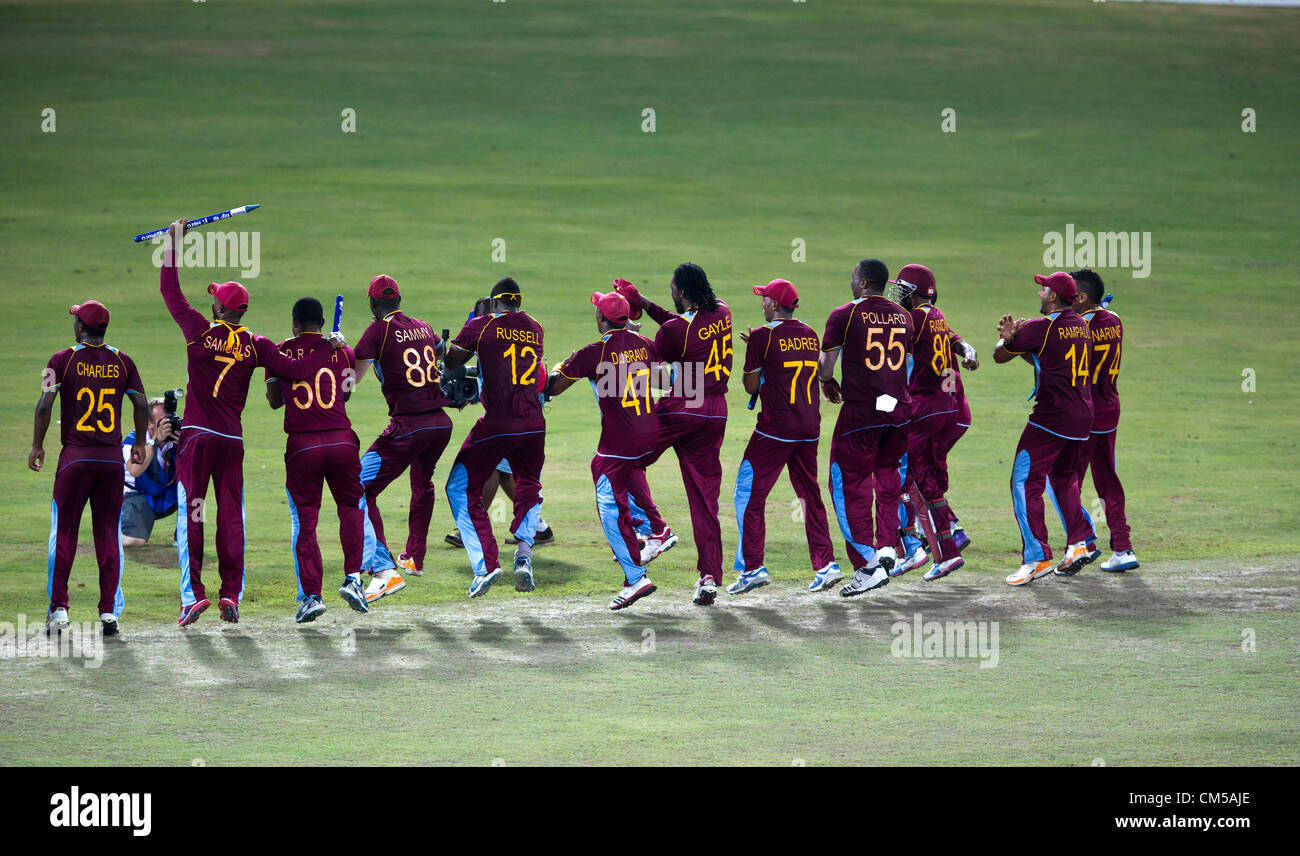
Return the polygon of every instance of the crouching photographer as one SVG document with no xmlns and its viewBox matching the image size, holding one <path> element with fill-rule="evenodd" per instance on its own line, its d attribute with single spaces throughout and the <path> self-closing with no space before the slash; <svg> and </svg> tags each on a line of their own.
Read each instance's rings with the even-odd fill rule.
<svg viewBox="0 0 1300 856">
<path fill-rule="evenodd" d="M 135 431 L 128 432 L 122 443 L 125 468 L 124 498 L 120 522 L 123 547 L 134 547 L 146 544 L 150 537 L 155 521 L 175 513 L 177 507 L 176 450 L 182 424 L 181 419 L 176 413 L 177 400 L 183 393 L 179 390 L 169 390 L 165 397 L 151 400 L 146 452 L 143 463 L 131 463 L 130 453 L 135 440 Z"/>
</svg>

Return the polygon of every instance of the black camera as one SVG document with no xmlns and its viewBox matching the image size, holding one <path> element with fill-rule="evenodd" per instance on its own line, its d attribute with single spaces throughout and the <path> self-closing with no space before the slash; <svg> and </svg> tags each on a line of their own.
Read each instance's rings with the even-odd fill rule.
<svg viewBox="0 0 1300 856">
<path fill-rule="evenodd" d="M 171 389 L 165 391 L 163 404 L 165 412 L 165 419 L 171 423 L 174 432 L 178 434 L 183 427 L 182 418 L 177 415 L 178 401 L 184 394 L 183 389 Z"/>
<path fill-rule="evenodd" d="M 456 409 L 462 409 L 466 406 L 479 403 L 479 367 L 464 365 L 449 371 L 440 362 L 439 369 L 441 377 L 440 384 L 445 395 Z M 443 342 L 449 341 L 449 330 L 443 329 Z"/>
</svg>

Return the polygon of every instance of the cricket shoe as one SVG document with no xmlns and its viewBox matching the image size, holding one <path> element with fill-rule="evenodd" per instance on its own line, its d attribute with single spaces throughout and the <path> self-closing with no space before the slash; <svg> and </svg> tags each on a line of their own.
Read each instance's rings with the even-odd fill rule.
<svg viewBox="0 0 1300 856">
<path fill-rule="evenodd" d="M 486 594 L 492 585 L 502 574 L 502 570 L 498 567 L 491 572 L 475 576 L 468 593 L 468 597 L 472 598 L 476 598 Z"/>
<path fill-rule="evenodd" d="M 535 533 L 533 547 L 547 545 L 554 543 L 555 537 L 552 528 L 548 526 L 543 529 L 539 530 Z M 503 540 L 506 545 L 516 545 L 520 543 L 518 539 L 512 536 Z"/>
<path fill-rule="evenodd" d="M 924 581 L 934 581 L 943 578 L 964 565 L 964 559 L 960 556 L 955 557 L 935 564 L 922 576 Z"/>
<path fill-rule="evenodd" d="M 103 636 L 111 636 L 118 635 L 119 631 L 118 618 L 111 613 L 104 613 L 100 615 Z"/>
<path fill-rule="evenodd" d="M 47 634 L 53 633 L 57 634 L 60 633 L 69 626 L 69 621 L 67 609 L 62 607 L 53 607 L 48 610 L 45 622 L 45 627 Z"/>
<path fill-rule="evenodd" d="M 365 598 L 368 604 L 374 603 L 378 600 L 401 590 L 407 585 L 404 579 L 395 569 L 387 569 L 373 574 L 370 582 L 365 591 Z"/>
<path fill-rule="evenodd" d="M 856 570 L 850 583 L 839 590 L 842 597 L 854 597 L 888 584 L 890 578 L 886 569 L 881 564 Z"/>
<path fill-rule="evenodd" d="M 717 583 L 714 577 L 710 576 L 706 576 L 701 579 L 696 584 L 692 601 L 696 605 L 710 605 L 714 603 L 717 593 Z"/>
<path fill-rule="evenodd" d="M 726 591 L 730 594 L 735 595 L 742 594 L 766 585 L 770 582 L 770 576 L 764 565 L 753 571 L 743 571 L 739 573 L 735 582 L 727 587 Z"/>
<path fill-rule="evenodd" d="M 841 570 L 836 562 L 831 562 L 828 565 L 816 572 L 814 579 L 809 586 L 809 592 L 817 592 L 829 589 L 844 578 Z"/>
<path fill-rule="evenodd" d="M 238 604 L 233 598 L 221 598 L 218 605 L 220 617 L 224 621 L 231 623 L 238 623 L 239 619 L 239 611 Z"/>
<path fill-rule="evenodd" d="M 962 551 L 971 543 L 971 539 L 963 529 L 959 528 L 953 530 L 953 539 L 955 550 Z"/>
<path fill-rule="evenodd" d="M 657 588 L 646 575 L 635 583 L 625 585 L 617 596 L 609 604 L 609 610 L 620 610 L 626 608 L 636 601 L 653 593 Z"/>
<path fill-rule="evenodd" d="M 300 605 L 295 616 L 295 621 L 300 624 L 312 622 L 318 617 L 326 612 L 326 607 L 319 596 L 313 594 L 307 596 Z"/>
<path fill-rule="evenodd" d="M 205 598 L 199 600 L 192 604 L 188 605 L 182 605 L 177 623 L 180 628 L 194 623 L 199 617 L 210 605 L 210 601 Z"/>
<path fill-rule="evenodd" d="M 397 566 L 408 574 L 417 577 L 422 576 L 422 570 L 416 567 L 415 561 L 403 551 L 395 561 Z"/>
<path fill-rule="evenodd" d="M 1018 586 L 1027 584 L 1032 581 L 1051 572 L 1054 567 L 1054 563 L 1048 559 L 1040 562 L 1022 564 L 1018 571 L 1005 578 L 1006 584 Z"/>
<path fill-rule="evenodd" d="M 347 576 L 343 584 L 338 590 L 339 594 L 349 607 L 358 612 L 365 613 L 369 612 L 369 604 L 366 593 L 362 586 L 358 576 Z"/>
<path fill-rule="evenodd" d="M 1099 565 L 1102 571 L 1114 573 L 1137 569 L 1140 565 L 1133 551 L 1117 551 L 1107 560 Z"/>
<path fill-rule="evenodd" d="M 661 533 L 652 533 L 647 539 L 640 557 L 640 563 L 643 567 L 665 552 L 673 548 L 678 542 L 679 538 L 667 525 Z"/>
<path fill-rule="evenodd" d="M 535 588 L 535 580 L 530 557 L 519 557 L 515 558 L 514 570 L 515 590 L 519 592 L 532 592 Z"/>
<path fill-rule="evenodd" d="M 893 569 L 897 563 L 897 550 L 893 547 L 882 547 L 877 551 L 876 560 L 878 563 L 887 573 Z"/>
<path fill-rule="evenodd" d="M 1100 552 L 1094 548 L 1090 549 L 1085 542 L 1080 542 L 1068 546 L 1064 557 L 1055 569 L 1054 573 L 1059 576 L 1073 576 L 1086 565 L 1100 556 Z"/>
<path fill-rule="evenodd" d="M 897 577 L 902 575 L 913 569 L 921 567 L 930 561 L 930 557 L 924 546 L 918 546 L 916 550 L 909 555 L 902 561 L 896 564 L 894 568 L 888 572 L 891 577 Z"/>
<path fill-rule="evenodd" d="M 464 549 L 464 543 L 459 531 L 453 531 L 445 536 L 444 541 L 448 544 L 459 549 Z"/>
</svg>

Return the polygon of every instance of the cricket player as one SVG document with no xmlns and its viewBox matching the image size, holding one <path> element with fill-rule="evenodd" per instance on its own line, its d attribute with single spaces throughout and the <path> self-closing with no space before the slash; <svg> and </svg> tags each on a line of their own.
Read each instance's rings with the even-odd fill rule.
<svg viewBox="0 0 1300 856">
<path fill-rule="evenodd" d="M 621 610 L 657 590 L 647 574 L 640 552 L 629 503 L 632 478 L 644 459 L 654 453 L 662 435 L 658 424 L 661 417 L 652 403 L 650 390 L 668 385 L 667 368 L 661 361 L 655 343 L 626 329 L 631 309 L 623 294 L 595 292 L 590 299 L 595 307 L 599 339 L 575 352 L 549 375 L 547 396 L 557 396 L 584 377 L 591 382 L 601 412 L 601 437 L 591 464 L 598 513 L 606 538 L 624 574 L 624 586 L 608 606 L 612 610 Z"/>
<path fill-rule="evenodd" d="M 902 491 L 898 465 L 907 447 L 905 430 L 911 409 L 906 368 L 914 336 L 912 317 L 903 307 L 883 295 L 890 276 L 884 262 L 866 258 L 855 266 L 850 283 L 854 300 L 831 311 L 823 335 L 818 377 L 829 402 L 844 403 L 834 430 L 830 456 L 830 488 L 837 516 L 855 576 L 840 592 L 843 597 L 857 596 L 886 584 L 896 562 L 899 537 L 898 509 Z M 819 575 L 809 587 L 814 591 L 824 590 L 832 581 Z M 843 352 L 842 384 L 835 380 L 834 371 Z M 876 510 L 874 547 L 872 540 L 872 508 L 873 492 Z"/>
<path fill-rule="evenodd" d="M 960 432 L 957 425 L 961 411 L 956 396 L 957 370 L 953 350 L 964 345 L 933 301 L 936 294 L 934 273 L 925 265 L 911 264 L 904 266 L 892 282 L 897 287 L 902 305 L 909 311 L 914 328 L 912 357 L 909 362 L 910 421 L 907 428 L 907 450 L 899 474 L 904 485 L 914 484 L 920 497 L 912 497 L 913 513 L 906 502 L 899 507 L 905 557 L 890 572 L 891 578 L 923 565 L 930 559 L 916 535 L 917 516 L 924 515 L 936 538 L 928 545 L 934 552 L 934 565 L 922 576 L 927 582 L 940 579 L 965 564 L 953 536 L 953 518 L 944 494 L 947 486 L 947 452 Z"/>
<path fill-rule="evenodd" d="M 141 464 L 145 461 L 149 414 L 146 394 L 134 362 L 127 354 L 103 343 L 111 314 L 99 301 L 89 300 L 70 307 L 75 345 L 53 354 L 43 372 L 42 393 L 36 405 L 32 447 L 28 460 L 29 469 L 40 472 L 45 460 L 44 441 L 51 421 L 54 396 L 60 396 L 60 431 L 61 449 L 53 487 L 49 541 L 47 590 L 50 602 L 46 620 L 47 632 L 60 632 L 68 626 L 69 580 L 74 560 L 83 510 L 89 500 L 99 575 L 99 615 L 104 635 L 116 635 L 124 601 L 120 585 L 123 565 L 119 520 L 123 501 L 124 475 L 121 453 L 122 404 L 125 397 L 131 399 L 137 441 L 131 451 L 131 462 Z"/>
<path fill-rule="evenodd" d="M 1017 447 L 1011 480 L 1014 513 L 1021 532 L 1023 549 L 1022 566 L 1005 580 L 1009 585 L 1024 585 L 1058 568 L 1072 574 L 1094 558 L 1086 543 L 1093 531 L 1081 507 L 1078 465 L 1093 422 L 1089 364 L 1091 338 L 1086 321 L 1072 310 L 1077 294 L 1076 282 L 1064 271 L 1035 277 L 1042 316 L 1031 320 L 1003 315 L 998 325 L 999 338 L 994 354 L 995 363 L 1006 363 L 1021 356 L 1035 368 L 1034 406 Z M 1053 562 L 1044 519 L 1043 492 L 1049 478 L 1065 522 L 1068 546 L 1059 567 Z"/>
<path fill-rule="evenodd" d="M 732 313 L 726 304 L 716 298 L 705 273 L 697 264 L 685 263 L 674 269 L 669 292 L 677 313 L 669 312 L 642 296 L 631 282 L 616 280 L 614 288 L 628 299 L 632 321 L 645 312 L 660 325 L 654 344 L 664 362 L 673 366 L 674 378 L 671 390 L 657 401 L 660 437 L 652 453 L 639 461 L 637 472 L 632 473 L 631 492 L 635 505 L 642 509 L 648 523 L 641 560 L 644 565 L 675 545 L 678 539 L 660 515 L 651 495 L 645 472 L 669 447 L 676 451 L 688 502 L 697 552 L 698 577 L 693 602 L 702 605 L 712 604 L 722 577 L 722 545 L 718 506 L 722 474 L 720 455 L 727 419 L 726 390 L 732 367 Z"/>
<path fill-rule="evenodd" d="M 372 279 L 367 291 L 373 320 L 359 340 L 356 349 L 358 382 L 373 366 L 389 408 L 390 422 L 361 458 L 361 479 L 364 486 L 368 519 L 363 566 L 372 576 L 365 594 L 369 603 L 402 590 L 407 585 L 397 566 L 415 576 L 422 575 L 429 527 L 436 495 L 432 479 L 436 465 L 451 438 L 452 421 L 444 409 L 451 404 L 442 390 L 437 362 L 444 345 L 428 323 L 401 312 L 401 291 L 393 278 L 382 274 Z M 408 468 L 411 488 L 406 547 L 395 560 L 388 548 L 378 501 L 379 494 Z"/>
<path fill-rule="evenodd" d="M 185 418 L 178 455 L 177 547 L 181 574 L 181 608 L 177 626 L 192 625 L 210 605 L 201 577 L 206 495 L 210 481 L 215 489 L 217 508 L 216 547 L 220 577 L 219 610 L 222 620 L 237 623 L 244 584 L 244 557 L 243 448 L 241 418 L 254 371 L 259 367 L 270 369 L 278 377 L 296 381 L 309 381 L 325 366 L 329 355 L 323 350 L 311 352 L 301 362 L 282 355 L 272 340 L 252 333 L 240 323 L 249 303 L 249 293 L 239 282 L 211 283 L 207 292 L 213 296 L 212 319 L 205 318 L 182 294 L 176 263 L 187 221 L 180 218 L 169 227 L 169 244 L 164 252 L 160 289 L 166 306 L 187 341 L 187 381 Z M 346 343 L 337 333 L 329 340 L 335 349 Z"/>
<path fill-rule="evenodd" d="M 356 375 L 356 356 L 349 346 L 334 350 L 323 335 L 324 315 L 320 300 L 306 296 L 295 303 L 292 312 L 293 337 L 277 345 L 281 352 L 298 360 L 315 351 L 327 352 L 327 362 L 310 381 L 284 382 L 269 368 L 266 372 L 266 397 L 272 409 L 284 408 L 286 490 L 290 511 L 292 548 L 298 585 L 296 622 L 310 623 L 326 611 L 321 595 L 323 572 L 322 559 L 316 536 L 323 484 L 327 482 L 336 504 L 346 577 L 338 593 L 351 608 L 362 613 L 370 611 L 361 582 L 366 508 L 359 456 L 359 441 L 347 416 L 345 403 L 350 397 Z"/>
<path fill-rule="evenodd" d="M 783 470 L 788 469 L 790 481 L 802 508 L 810 560 L 817 579 L 842 579 L 836 560 L 816 474 L 820 426 L 820 391 L 815 382 L 820 352 L 818 335 L 812 328 L 793 317 L 798 303 L 798 291 L 788 280 L 778 279 L 752 289 L 760 297 L 765 325 L 739 334 L 746 343 L 743 383 L 747 393 L 761 397 L 761 410 L 738 471 L 734 497 L 739 533 L 735 569 L 740 573 L 727 592 L 738 595 L 767 584 L 771 579 L 764 563 L 766 498 Z"/>
<path fill-rule="evenodd" d="M 471 429 L 457 455 L 445 488 L 474 576 L 467 596 L 482 597 L 501 576 L 497 545 L 483 499 L 484 484 L 503 459 L 507 461 L 515 479 L 511 531 L 516 540 L 513 569 L 516 592 L 530 592 L 536 587 L 531 556 L 541 515 L 541 472 L 545 458 L 545 423 L 540 396 L 546 382 L 543 327 L 523 310 L 521 286 L 508 276 L 497 282 L 490 293 L 491 313 L 470 318 L 453 339 L 444 361 L 449 371 L 465 364 L 470 357 L 477 354 L 484 414 Z"/>
<path fill-rule="evenodd" d="M 1117 388 L 1124 334 L 1123 325 L 1118 315 L 1102 306 L 1105 290 L 1101 277 L 1092 270 L 1084 269 L 1071 273 L 1079 290 L 1074 309 L 1088 324 L 1091 337 L 1090 367 L 1093 420 L 1089 437 L 1079 461 L 1079 482 L 1091 466 L 1094 487 L 1104 506 L 1106 522 L 1109 528 L 1112 556 L 1100 565 L 1101 571 L 1122 572 L 1138 568 L 1139 564 L 1132 548 L 1130 529 L 1126 521 L 1124 489 L 1116 472 L 1115 446 L 1120 407 Z"/>
</svg>

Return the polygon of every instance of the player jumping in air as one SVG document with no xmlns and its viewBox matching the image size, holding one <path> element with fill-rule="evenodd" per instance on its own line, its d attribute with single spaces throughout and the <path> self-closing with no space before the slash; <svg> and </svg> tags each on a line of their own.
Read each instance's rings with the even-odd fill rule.
<svg viewBox="0 0 1300 856">
<path fill-rule="evenodd" d="M 284 408 L 286 490 L 290 507 L 292 552 L 298 584 L 296 622 L 311 622 L 327 610 L 321 597 L 323 566 L 316 533 L 324 482 L 328 484 L 336 504 L 344 559 L 345 580 L 338 592 L 353 610 L 367 613 L 369 609 L 360 578 L 364 553 L 366 503 L 360 475 L 359 442 L 344 407 L 355 381 L 356 358 L 350 347 L 333 350 L 321 332 L 324 321 L 322 304 L 316 298 L 303 297 L 294 304 L 292 312 L 293 337 L 279 344 L 279 351 L 298 360 L 314 351 L 329 351 L 328 362 L 310 381 L 282 382 L 269 368 L 266 373 L 266 397 L 272 409 Z"/>
<path fill-rule="evenodd" d="M 414 576 L 422 576 L 429 526 L 437 493 L 431 479 L 440 457 L 450 440 L 452 421 L 443 409 L 451 404 L 442 390 L 437 362 L 444 345 L 428 323 L 402 313 L 400 287 L 389 275 L 374 277 L 367 289 L 373 320 L 359 340 L 356 349 L 358 382 L 373 365 L 389 408 L 390 422 L 361 458 L 361 479 L 365 489 L 368 526 L 362 567 L 373 575 L 364 595 L 370 603 L 405 588 L 404 577 L 395 569 L 399 566 Z M 378 499 L 381 492 L 408 468 L 411 488 L 406 548 L 395 560 L 387 545 Z"/>
<path fill-rule="evenodd" d="M 1093 422 L 1089 366 L 1090 336 L 1087 324 L 1072 308 L 1078 292 L 1074 280 L 1064 271 L 1045 276 L 1035 274 L 1042 317 L 1029 320 L 1003 315 L 998 325 L 999 338 L 994 355 L 995 363 L 1006 363 L 1020 356 L 1035 367 L 1034 407 L 1017 447 L 1011 480 L 1014 513 L 1020 529 L 1023 548 L 1022 567 L 1005 579 L 1009 585 L 1024 585 L 1055 569 L 1044 519 L 1043 496 L 1046 480 L 1050 478 L 1065 523 L 1068 546 L 1059 567 L 1069 574 L 1096 558 L 1085 542 L 1094 534 L 1081 506 L 1078 465 Z"/>
<path fill-rule="evenodd" d="M 852 581 L 839 592 L 849 598 L 887 584 L 896 560 L 899 538 L 900 460 L 906 449 L 906 433 L 910 404 L 906 365 L 912 349 L 913 327 L 911 316 L 903 307 L 884 296 L 889 271 L 881 261 L 867 258 L 856 265 L 850 282 L 854 301 L 834 309 L 826 323 L 818 374 L 829 402 L 844 403 L 834 430 L 830 456 L 831 493 L 850 562 L 855 571 Z M 843 351 L 843 384 L 836 383 L 833 370 Z M 809 588 L 815 592 L 830 584 L 818 576 Z M 872 509 L 873 491 L 876 511 L 874 548 L 872 542 Z"/>
<path fill-rule="evenodd" d="M 739 335 L 747 343 L 743 381 L 747 393 L 761 397 L 762 407 L 739 469 L 735 490 L 735 506 L 740 535 L 734 568 L 740 573 L 727 593 L 740 594 L 767 584 L 771 579 L 764 563 L 766 498 L 783 470 L 788 469 L 791 484 L 800 503 L 811 563 L 816 578 L 832 582 L 842 578 L 834 553 L 816 474 L 820 426 L 820 391 L 816 384 L 820 340 L 814 330 L 792 316 L 799 300 L 796 288 L 787 280 L 775 280 L 763 286 L 754 286 L 753 292 L 761 297 L 765 324 Z"/>
<path fill-rule="evenodd" d="M 160 289 L 166 306 L 187 341 L 187 379 L 185 419 L 178 454 L 177 547 L 181 571 L 179 627 L 192 624 L 210 604 L 201 577 L 206 492 L 211 481 L 215 489 L 217 506 L 216 545 L 220 577 L 219 610 L 223 620 L 237 623 L 244 584 L 244 554 L 243 449 L 241 418 L 255 368 L 262 367 L 289 381 L 311 381 L 331 356 L 322 348 L 297 361 L 282 354 L 270 339 L 252 333 L 240 323 L 249 303 L 249 293 L 239 282 L 211 283 L 207 292 L 213 296 L 211 321 L 193 307 L 181 292 L 176 260 L 187 222 L 180 218 L 169 227 L 169 244 L 164 252 Z M 334 333 L 329 340 L 334 349 L 345 345 L 342 336 Z"/>
<path fill-rule="evenodd" d="M 590 299 L 596 307 L 596 325 L 601 338 L 577 351 L 551 373 L 547 387 L 547 396 L 557 396 L 583 377 L 591 382 L 601 414 L 601 436 L 591 464 L 598 515 L 608 542 L 624 574 L 624 586 L 608 607 L 617 611 L 654 592 L 656 588 L 647 575 L 640 553 L 629 502 L 631 480 L 642 460 L 653 453 L 660 438 L 659 419 L 651 399 L 651 389 L 668 386 L 667 367 L 661 362 L 656 346 L 647 339 L 626 329 L 630 311 L 628 302 L 620 293 L 596 293 Z"/>
<path fill-rule="evenodd" d="M 914 327 L 912 356 L 909 361 L 910 421 L 907 428 L 907 450 L 899 473 L 904 485 L 914 484 L 919 496 L 912 496 L 913 511 L 906 502 L 900 506 L 904 557 L 890 572 L 891 578 L 923 565 L 930 559 L 916 534 L 917 517 L 924 515 L 936 538 L 929 546 L 934 552 L 935 563 L 922 577 L 927 581 L 938 580 L 965 564 L 953 535 L 953 517 L 944 494 L 947 487 L 947 452 L 964 430 L 958 426 L 960 411 L 956 395 L 957 377 L 953 349 L 966 354 L 966 344 L 952 331 L 944 315 L 932 302 L 936 294 L 934 273 L 925 265 L 911 264 L 901 269 L 893 282 L 899 289 L 900 301 L 910 314 Z"/>
<path fill-rule="evenodd" d="M 477 354 L 484 414 L 471 429 L 457 455 L 445 488 L 474 576 L 468 593 L 471 598 L 483 596 L 501 575 L 497 545 L 483 499 L 485 482 L 503 459 L 508 462 L 515 480 L 511 531 L 517 541 L 514 559 L 515 590 L 526 593 L 536 588 L 531 555 L 541 515 L 541 473 L 545 457 L 545 421 L 540 394 L 546 382 L 542 326 L 521 309 L 522 291 L 515 280 L 506 276 L 490 291 L 491 313 L 471 318 L 453 339 L 444 361 L 449 372 Z"/>
<path fill-rule="evenodd" d="M 726 390 L 732 367 L 732 315 L 727 305 L 716 298 L 703 269 L 687 262 L 675 268 L 669 289 L 676 313 L 669 312 L 642 296 L 631 282 L 616 280 L 615 289 L 628 299 L 632 321 L 640 317 L 642 310 L 661 326 L 654 343 L 663 361 L 674 366 L 673 388 L 656 402 L 660 436 L 653 452 L 639 461 L 637 471 L 632 474 L 631 493 L 635 504 L 645 516 L 645 544 L 640 561 L 645 565 L 678 541 L 653 502 L 645 472 L 670 447 L 676 452 L 688 501 L 697 554 L 698 577 L 693 602 L 703 605 L 712 604 L 722 575 L 722 547 L 718 505 L 722 474 L 720 455 L 727 419 Z"/>
<path fill-rule="evenodd" d="M 1138 568 L 1139 564 L 1132 548 L 1130 530 L 1126 519 L 1124 490 L 1116 471 L 1115 447 L 1120 405 L 1117 388 L 1124 334 L 1123 325 L 1118 315 L 1101 306 L 1105 290 L 1101 276 L 1090 270 L 1084 269 L 1071 273 L 1079 290 L 1073 309 L 1088 323 L 1091 337 L 1090 361 L 1093 420 L 1089 437 L 1079 461 L 1080 483 L 1090 465 L 1094 487 L 1104 506 L 1106 523 L 1109 528 L 1112 556 L 1100 565 L 1101 571 L 1122 572 Z"/>
<path fill-rule="evenodd" d="M 122 399 L 131 398 L 137 440 L 131 451 L 131 462 L 141 464 L 145 458 L 150 409 L 136 366 L 128 355 L 104 343 L 110 311 L 96 300 L 89 300 L 71 307 L 75 345 L 52 355 L 43 374 L 42 393 L 35 410 L 33 440 L 27 466 L 39 473 L 45 461 L 44 440 L 49 427 L 55 395 L 60 397 L 60 438 L 62 447 L 53 485 L 47 591 L 50 602 L 46 620 L 47 631 L 59 632 L 68 626 L 69 583 L 83 511 L 89 500 L 99 575 L 99 615 L 104 635 L 116 635 L 124 601 L 120 585 L 123 563 L 119 519 L 123 502 L 124 474 L 121 452 Z"/>
</svg>

